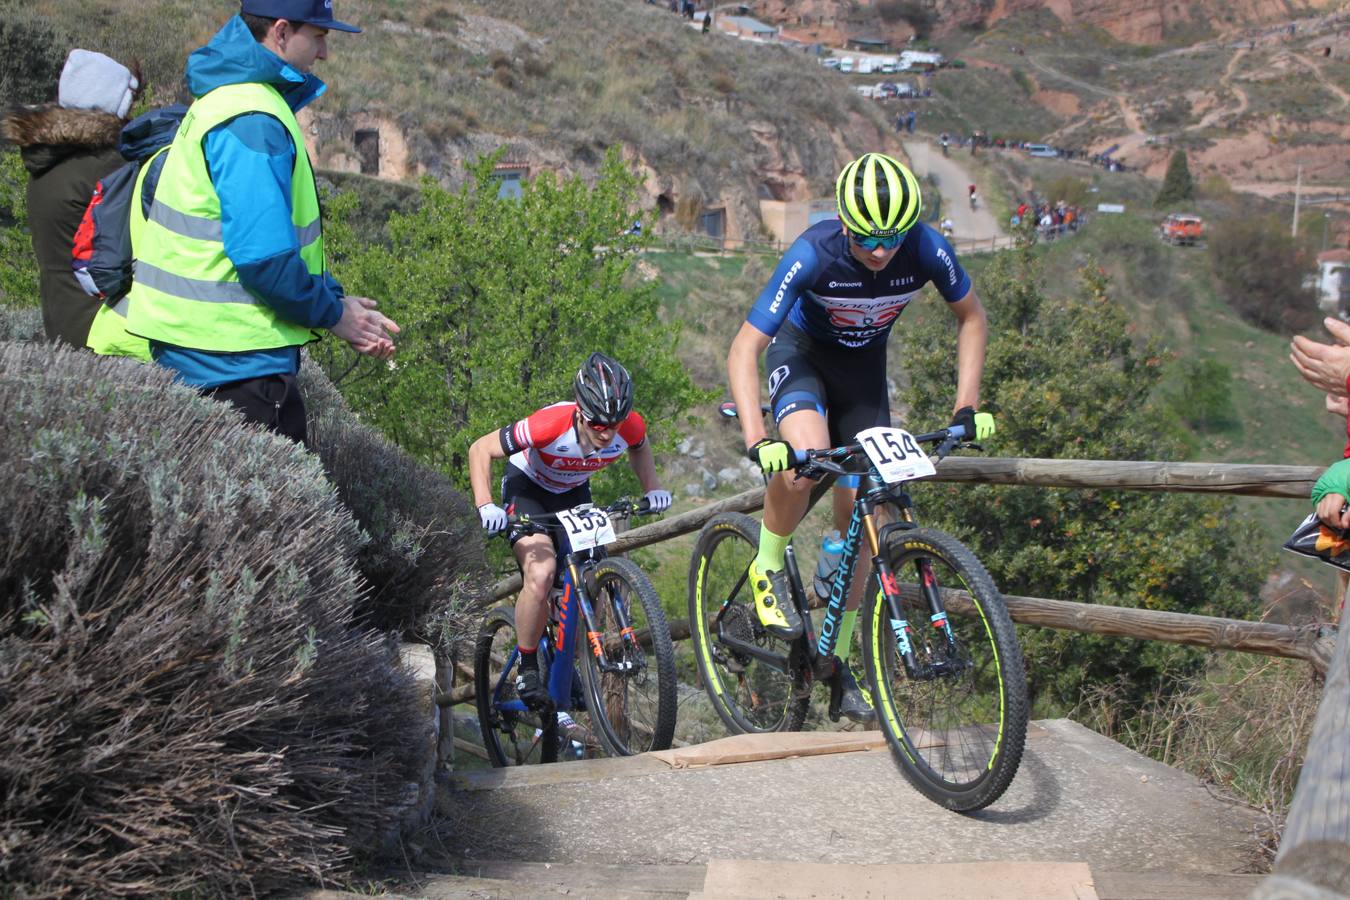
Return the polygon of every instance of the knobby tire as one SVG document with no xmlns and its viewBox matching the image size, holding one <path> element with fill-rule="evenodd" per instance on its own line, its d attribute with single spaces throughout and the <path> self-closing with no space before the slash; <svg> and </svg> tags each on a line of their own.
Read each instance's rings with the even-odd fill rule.
<svg viewBox="0 0 1350 900">
<path fill-rule="evenodd" d="M 730 596 L 734 603 L 723 620 L 724 628 L 742 638 L 787 655 L 791 647 L 766 635 L 758 621 L 749 580 L 743 577 L 758 548 L 760 523 L 741 513 L 722 513 L 709 520 L 700 532 L 690 564 L 688 605 L 691 636 L 704 687 L 717 714 L 731 734 L 802 730 L 811 698 L 804 691 L 798 692 L 793 675 L 780 672 L 762 661 L 740 656 L 717 640 L 710 626 L 724 600 Z"/>
<path fill-rule="evenodd" d="M 910 678 L 900 656 L 887 602 L 877 594 L 875 576 L 870 583 L 864 618 L 864 662 L 880 725 L 899 768 L 915 788 L 935 802 L 954 811 L 969 812 L 989 806 L 1007 790 L 1019 766 L 1025 745 L 1029 706 L 1023 660 L 1014 627 L 998 588 L 973 553 L 952 536 L 929 528 L 892 533 L 884 552 L 899 585 L 911 642 L 922 665 L 948 663 L 944 634 L 930 623 L 930 611 L 918 583 L 916 560 L 926 560 L 942 591 L 950 624 L 958 639 L 958 658 L 968 663 L 958 675 Z"/>
</svg>

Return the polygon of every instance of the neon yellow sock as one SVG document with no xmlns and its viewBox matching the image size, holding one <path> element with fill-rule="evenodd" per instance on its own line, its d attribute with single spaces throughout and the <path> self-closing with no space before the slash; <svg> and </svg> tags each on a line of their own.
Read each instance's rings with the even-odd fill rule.
<svg viewBox="0 0 1350 900">
<path fill-rule="evenodd" d="M 844 664 L 848 662 L 851 649 L 851 642 L 858 613 L 857 609 L 843 612 L 837 641 L 834 653 Z"/>
<path fill-rule="evenodd" d="M 782 570 L 784 566 L 786 548 L 791 535 L 779 535 L 762 526 L 760 532 L 760 538 L 758 550 L 755 562 L 756 568 L 761 572 Z"/>
</svg>

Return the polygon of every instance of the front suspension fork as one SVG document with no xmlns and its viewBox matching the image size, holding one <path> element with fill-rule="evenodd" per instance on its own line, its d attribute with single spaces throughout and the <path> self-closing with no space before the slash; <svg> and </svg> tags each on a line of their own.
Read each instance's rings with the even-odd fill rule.
<svg viewBox="0 0 1350 900">
<path fill-rule="evenodd" d="M 595 656 L 599 671 L 607 673 L 628 673 L 645 665 L 645 659 L 621 597 L 615 596 L 611 605 L 621 641 L 628 642 L 634 651 L 629 657 L 617 662 L 611 661 L 605 651 L 604 642 L 604 632 L 598 627 L 588 590 L 578 590 L 578 596 L 590 651 Z M 589 579 L 588 584 L 594 584 L 594 579 Z"/>
</svg>

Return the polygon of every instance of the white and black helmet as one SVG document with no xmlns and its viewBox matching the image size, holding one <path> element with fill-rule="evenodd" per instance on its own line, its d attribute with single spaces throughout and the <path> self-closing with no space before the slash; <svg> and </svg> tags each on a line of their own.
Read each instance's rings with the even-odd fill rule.
<svg viewBox="0 0 1350 900">
<path fill-rule="evenodd" d="M 617 425 L 625 420 L 632 410 L 634 391 L 632 380 L 625 368 L 613 359 L 599 352 L 593 352 L 578 371 L 574 384 L 574 390 L 576 402 L 584 418 L 591 423 Z"/>
</svg>

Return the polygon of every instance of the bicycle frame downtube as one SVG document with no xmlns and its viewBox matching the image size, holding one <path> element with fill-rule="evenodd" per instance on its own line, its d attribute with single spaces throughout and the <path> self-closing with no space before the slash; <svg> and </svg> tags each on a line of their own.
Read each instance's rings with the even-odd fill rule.
<svg viewBox="0 0 1350 900">
<path fill-rule="evenodd" d="M 576 634 L 581 624 L 580 608 L 587 601 L 577 587 L 581 582 L 580 573 L 573 555 L 569 554 L 564 560 L 563 590 L 559 605 L 554 659 L 549 671 L 549 692 L 559 709 L 569 709 L 574 668 Z"/>
<path fill-rule="evenodd" d="M 861 540 L 864 529 L 875 559 L 879 554 L 879 538 L 875 527 L 874 514 L 877 502 L 869 495 L 864 495 L 855 501 L 847 531 L 844 537 L 844 546 L 831 586 L 830 597 L 821 625 L 820 635 L 816 645 L 816 653 L 819 658 L 828 658 L 834 652 L 859 554 Z"/>
</svg>

